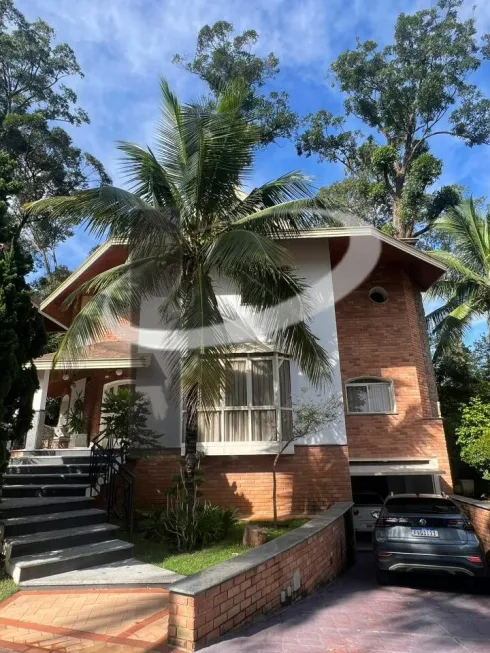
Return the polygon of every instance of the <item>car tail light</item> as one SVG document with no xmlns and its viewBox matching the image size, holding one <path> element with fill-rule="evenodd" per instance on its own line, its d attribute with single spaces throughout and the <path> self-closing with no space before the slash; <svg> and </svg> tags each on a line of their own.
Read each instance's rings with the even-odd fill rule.
<svg viewBox="0 0 490 653">
<path fill-rule="evenodd" d="M 393 554 L 392 553 L 383 551 L 379 551 L 378 553 L 378 557 L 389 557 Z"/>
<path fill-rule="evenodd" d="M 376 521 L 376 526 L 385 526 L 406 525 L 411 525 L 411 522 L 405 518 L 399 517 L 381 517 Z"/>
<path fill-rule="evenodd" d="M 360 515 L 359 514 L 359 510 L 354 509 L 353 511 L 353 515 L 356 516 Z"/>
<path fill-rule="evenodd" d="M 467 560 L 473 563 L 480 563 L 482 562 L 481 557 L 477 556 L 470 556 L 466 558 L 468 559 Z"/>
</svg>

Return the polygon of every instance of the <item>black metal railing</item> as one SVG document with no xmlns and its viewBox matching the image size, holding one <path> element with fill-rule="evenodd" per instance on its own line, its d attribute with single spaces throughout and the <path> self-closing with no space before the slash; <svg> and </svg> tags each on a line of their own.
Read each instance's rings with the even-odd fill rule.
<svg viewBox="0 0 490 653">
<path fill-rule="evenodd" d="M 107 440 L 107 438 L 100 437 L 92 442 L 89 472 L 90 476 L 91 496 L 100 497 L 106 507 L 108 521 L 116 520 L 122 523 L 128 534 L 128 538 L 131 543 L 132 538 L 134 515 L 134 499 L 135 477 L 124 465 L 125 456 L 124 449 L 118 448 L 116 442 Z"/>
</svg>

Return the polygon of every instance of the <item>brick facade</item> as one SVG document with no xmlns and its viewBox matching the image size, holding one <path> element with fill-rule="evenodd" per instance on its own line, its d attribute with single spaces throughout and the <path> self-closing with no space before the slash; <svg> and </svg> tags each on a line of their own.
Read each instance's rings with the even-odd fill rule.
<svg viewBox="0 0 490 653">
<path fill-rule="evenodd" d="M 336 304 L 337 331 L 342 382 L 358 377 L 373 376 L 393 380 L 397 413 L 390 415 L 346 415 L 346 422 L 348 446 L 296 446 L 294 455 L 282 455 L 278 469 L 278 510 L 280 516 L 312 514 L 327 509 L 333 502 L 349 500 L 351 496 L 348 460 L 352 458 L 376 459 L 385 458 L 437 458 L 442 475 L 441 488 L 450 493 L 452 484 L 442 420 L 438 417 L 437 394 L 430 355 L 420 290 L 400 265 L 380 263 L 360 286 Z M 205 499 L 224 506 L 235 505 L 242 517 L 271 518 L 272 474 L 272 455 L 251 456 L 207 456 L 202 463 L 205 481 L 202 489 Z M 151 505 L 165 502 L 165 491 L 178 467 L 179 450 L 164 455 L 142 459 L 135 463 L 135 473 L 142 480 L 138 483 L 136 506 L 146 511 Z M 388 302 L 376 305 L 369 297 L 369 291 L 376 286 L 382 286 L 388 293 Z"/>
<path fill-rule="evenodd" d="M 351 378 L 371 376 L 393 380 L 395 396 L 396 415 L 346 415 L 346 421 L 349 458 L 413 458 L 438 457 L 440 469 L 445 473 L 442 479 L 446 491 L 451 489 L 451 476 L 442 421 L 438 415 L 435 382 L 428 349 L 427 334 L 419 290 L 400 266 L 379 264 L 361 285 L 336 304 L 337 328 L 341 374 L 343 384 Z M 388 302 L 376 305 L 369 297 L 369 291 L 376 286 L 384 288 L 388 294 Z"/>
<path fill-rule="evenodd" d="M 289 602 L 304 598 L 320 585 L 333 580 L 346 566 L 349 559 L 348 547 L 350 542 L 349 513 L 344 514 L 339 510 L 340 516 L 328 520 L 328 514 L 310 522 L 307 526 L 294 531 L 295 537 L 299 539 L 304 528 L 305 535 L 285 550 L 280 550 L 280 540 L 290 537 L 286 535 L 274 542 L 279 552 L 265 556 L 261 562 L 242 572 L 237 572 L 211 588 L 190 596 L 182 589 L 179 594 L 179 583 L 171 587 L 169 598 L 169 643 L 187 651 L 193 651 L 208 645 L 224 634 L 242 626 L 253 619 L 278 609 L 281 605 L 281 592 L 285 593 L 284 598 Z M 220 569 L 227 570 L 227 562 L 213 568 L 214 577 L 220 576 Z M 299 584 L 295 588 L 294 579 L 295 573 Z M 248 554 L 239 557 L 244 560 Z M 287 595 L 288 587 L 292 596 Z M 265 550 L 268 545 L 259 548 Z M 325 518 L 325 525 L 320 523 Z"/>
<path fill-rule="evenodd" d="M 350 480 L 347 459 L 347 446 L 296 446 L 294 455 L 282 455 L 277 466 L 277 500 L 279 517 L 288 517 L 292 515 L 313 515 L 330 507 L 334 502 L 351 500 Z M 202 490 L 204 499 L 218 505 L 236 507 L 242 517 L 270 518 L 272 513 L 272 468 L 273 456 L 268 455 L 252 456 L 207 456 L 202 461 L 204 480 Z M 171 483 L 171 478 L 178 470 L 179 450 L 134 460 L 130 467 L 138 479 L 136 490 L 136 508 L 145 511 L 153 505 L 166 505 L 165 491 Z"/>
</svg>

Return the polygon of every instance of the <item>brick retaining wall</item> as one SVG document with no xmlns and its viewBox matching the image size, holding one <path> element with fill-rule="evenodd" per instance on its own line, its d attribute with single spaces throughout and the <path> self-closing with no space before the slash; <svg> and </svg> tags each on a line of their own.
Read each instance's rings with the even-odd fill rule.
<svg viewBox="0 0 490 653">
<path fill-rule="evenodd" d="M 457 495 L 452 497 L 461 507 L 468 516 L 484 546 L 487 557 L 490 561 L 490 502 L 486 501 L 482 501 Z"/>
<path fill-rule="evenodd" d="M 193 651 L 208 645 L 229 631 L 242 626 L 256 617 L 271 612 L 288 603 L 301 599 L 309 594 L 317 587 L 333 579 L 353 560 L 354 543 L 351 510 L 353 503 L 338 503 L 306 524 L 262 546 L 189 577 L 172 585 L 169 597 L 169 643 L 187 651 Z"/>
</svg>

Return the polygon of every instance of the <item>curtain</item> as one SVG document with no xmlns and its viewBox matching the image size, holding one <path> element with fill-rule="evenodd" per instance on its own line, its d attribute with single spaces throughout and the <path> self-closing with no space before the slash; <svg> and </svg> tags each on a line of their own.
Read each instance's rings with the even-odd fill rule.
<svg viewBox="0 0 490 653">
<path fill-rule="evenodd" d="M 368 385 L 369 401 L 369 411 L 377 413 L 387 413 L 392 412 L 391 391 L 390 384 L 384 383 L 372 383 Z"/>
<path fill-rule="evenodd" d="M 221 438 L 220 418 L 221 413 L 217 411 L 208 411 L 204 412 L 199 412 L 198 417 L 198 442 L 220 442 Z"/>
<path fill-rule="evenodd" d="M 275 410 L 252 410 L 252 441 L 277 441 L 276 411 Z"/>
<path fill-rule="evenodd" d="M 366 386 L 347 386 L 347 396 L 349 412 L 356 413 L 369 412 L 368 395 Z"/>
<path fill-rule="evenodd" d="M 225 441 L 249 441 L 248 424 L 248 410 L 243 411 L 225 411 Z"/>
<path fill-rule="evenodd" d="M 247 391 L 246 368 L 246 361 L 244 360 L 232 362 L 233 372 L 227 380 L 225 396 L 225 406 L 247 406 Z"/>
<path fill-rule="evenodd" d="M 252 360 L 252 406 L 261 406 L 274 405 L 273 378 L 273 369 L 272 360 Z"/>
<path fill-rule="evenodd" d="M 279 360 L 279 375 L 280 397 L 280 407 L 292 407 L 291 394 L 291 388 L 290 365 L 289 361 L 285 360 Z"/>
</svg>

